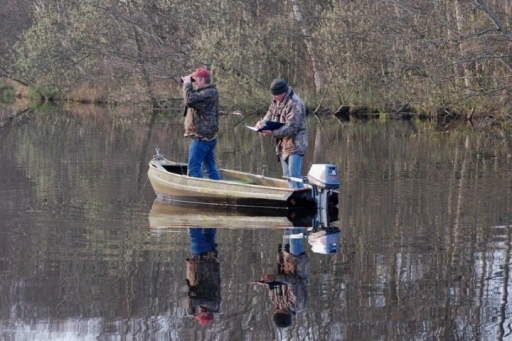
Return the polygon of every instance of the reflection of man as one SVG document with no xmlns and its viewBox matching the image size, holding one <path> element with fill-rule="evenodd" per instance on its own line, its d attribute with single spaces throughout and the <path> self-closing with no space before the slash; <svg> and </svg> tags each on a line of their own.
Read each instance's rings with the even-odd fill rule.
<svg viewBox="0 0 512 341">
<path fill-rule="evenodd" d="M 189 228 L 189 235 L 191 244 L 190 249 L 193 255 L 193 257 L 187 259 L 187 284 L 189 288 L 188 296 L 186 300 L 185 307 L 187 316 L 193 317 L 202 325 L 208 325 L 213 322 L 214 314 L 219 312 L 221 300 L 220 291 L 220 265 L 217 259 L 218 254 L 215 241 L 216 228 Z"/>
<path fill-rule="evenodd" d="M 265 274 L 258 283 L 266 285 L 269 290 L 269 296 L 272 301 L 274 308 L 273 320 L 275 325 L 280 328 L 285 328 L 291 325 L 295 314 L 299 313 L 305 310 L 307 303 L 307 291 L 309 268 L 309 259 L 304 249 L 303 238 L 303 228 L 286 229 L 283 236 L 283 244 L 279 246 L 277 258 L 278 266 L 276 274 Z"/>
</svg>

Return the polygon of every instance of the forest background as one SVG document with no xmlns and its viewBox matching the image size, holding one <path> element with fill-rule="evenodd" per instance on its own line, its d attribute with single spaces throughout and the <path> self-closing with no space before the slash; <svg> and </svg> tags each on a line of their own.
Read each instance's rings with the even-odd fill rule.
<svg viewBox="0 0 512 341">
<path fill-rule="evenodd" d="M 451 115 L 470 120 L 480 118 L 507 126 L 512 122 L 512 2 L 499 0 L 224 0 L 199 1 L 165 0 L 5 0 L 0 9 L 0 88 L 3 102 L 22 96 L 37 101 L 72 101 L 115 104 L 147 104 L 154 108 L 182 108 L 180 78 L 201 66 L 209 67 L 220 90 L 222 109 L 228 111 L 256 112 L 267 109 L 270 99 L 268 87 L 273 78 L 284 78 L 295 88 L 312 111 L 336 114 L 359 111 L 383 113 L 411 113 L 419 115 Z"/>
</svg>

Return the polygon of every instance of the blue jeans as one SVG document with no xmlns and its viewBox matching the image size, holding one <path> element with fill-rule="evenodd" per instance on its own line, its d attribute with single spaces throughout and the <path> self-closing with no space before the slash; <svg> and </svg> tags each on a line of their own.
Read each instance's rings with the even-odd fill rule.
<svg viewBox="0 0 512 341">
<path fill-rule="evenodd" d="M 215 157 L 215 147 L 217 143 L 217 139 L 210 141 L 203 141 L 195 139 L 192 139 L 189 149 L 188 166 L 188 175 L 192 177 L 203 178 L 203 164 L 209 178 L 215 180 L 220 180 L 220 176 L 216 166 Z"/>
<path fill-rule="evenodd" d="M 302 179 L 302 175 L 301 171 L 303 162 L 303 155 L 294 154 L 287 156 L 286 160 L 280 157 L 283 173 L 283 176 L 288 177 L 296 177 Z M 304 183 L 295 182 L 295 181 L 288 180 L 289 188 L 304 188 Z"/>
<path fill-rule="evenodd" d="M 216 253 L 217 251 L 216 249 L 217 245 L 215 242 L 216 228 L 189 228 L 189 235 L 191 244 L 190 249 L 194 256 L 202 256 L 208 254 L 208 252 L 212 252 Z"/>
<path fill-rule="evenodd" d="M 303 240 L 304 234 L 304 228 L 297 228 L 293 229 L 285 229 L 283 236 L 283 245 L 284 249 L 290 253 L 295 256 L 299 256 L 305 252 Z"/>
</svg>

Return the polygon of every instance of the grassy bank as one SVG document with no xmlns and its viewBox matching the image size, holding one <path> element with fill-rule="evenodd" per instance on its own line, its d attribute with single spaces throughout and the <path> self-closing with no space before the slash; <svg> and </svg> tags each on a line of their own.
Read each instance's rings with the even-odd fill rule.
<svg viewBox="0 0 512 341">
<path fill-rule="evenodd" d="M 432 120 L 448 126 L 457 121 L 468 122 L 477 126 L 500 125 L 508 132 L 512 124 L 512 116 L 510 108 L 503 107 L 498 103 L 489 103 L 487 99 L 467 101 L 464 105 L 459 105 L 453 107 L 431 103 L 408 103 L 383 101 L 370 97 L 359 97 L 352 102 L 343 103 L 327 92 L 320 95 L 305 92 L 303 95 L 299 88 L 297 91 L 305 101 L 309 114 L 321 116 L 331 115 L 341 122 L 389 119 L 411 120 L 409 119 Z M 183 106 L 180 84 L 162 88 L 155 92 L 155 103 L 151 103 L 142 89 L 124 88 L 113 88 L 103 84 L 90 84 L 69 90 L 53 88 L 38 89 L 25 86 L 5 79 L 0 85 L 0 102 L 7 105 L 20 100 L 30 103 L 31 108 L 48 102 L 57 105 L 69 103 L 90 104 L 105 106 L 131 106 L 136 105 L 166 112 L 181 111 Z M 221 96 L 221 110 L 226 113 L 236 112 L 245 115 L 255 114 L 263 115 L 266 111 L 271 99 L 266 89 L 255 90 L 252 97 L 238 97 L 235 89 L 223 87 L 219 85 Z"/>
</svg>

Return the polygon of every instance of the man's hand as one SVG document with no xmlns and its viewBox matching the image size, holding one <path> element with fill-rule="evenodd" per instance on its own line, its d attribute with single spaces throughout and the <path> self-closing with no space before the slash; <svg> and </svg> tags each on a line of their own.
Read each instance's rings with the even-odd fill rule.
<svg viewBox="0 0 512 341">
<path fill-rule="evenodd" d="M 192 83 L 191 76 L 189 75 L 185 76 L 184 77 L 183 75 L 182 80 L 184 84 L 188 83 Z"/>
<path fill-rule="evenodd" d="M 263 275 L 263 276 L 261 280 L 265 282 L 271 282 L 275 281 L 275 275 L 270 274 L 267 274 Z"/>
<path fill-rule="evenodd" d="M 272 136 L 272 131 L 270 130 L 265 130 L 258 133 L 261 135 L 264 136 Z M 261 128 L 265 126 L 265 121 L 263 120 L 261 120 L 257 122 L 255 126 L 260 129 Z"/>
</svg>

